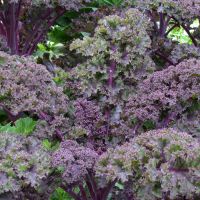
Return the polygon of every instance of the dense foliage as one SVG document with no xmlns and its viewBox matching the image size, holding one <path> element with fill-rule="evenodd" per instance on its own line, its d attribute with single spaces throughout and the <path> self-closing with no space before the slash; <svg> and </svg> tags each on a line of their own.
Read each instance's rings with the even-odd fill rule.
<svg viewBox="0 0 200 200">
<path fill-rule="evenodd" d="M 1 133 L 0 136 L 1 141 L 0 144 L 1 162 L 0 167 L 1 175 L 0 194 L 11 191 L 13 194 L 22 190 L 27 187 L 32 187 L 37 188 L 44 177 L 46 177 L 50 171 L 51 162 L 49 154 L 42 148 L 41 141 L 36 138 L 32 137 L 23 137 L 18 135 L 6 133 Z"/>
<path fill-rule="evenodd" d="M 7 54 L 2 52 L 0 53 L 1 63 L 0 73 L 1 75 L 1 88 L 0 92 L 1 100 L 1 104 L 3 107 L 14 115 L 20 114 L 21 112 L 30 111 L 39 113 L 40 112 L 44 112 L 50 114 L 52 113 L 57 115 L 64 112 L 67 108 L 67 97 L 63 93 L 62 88 L 56 86 L 55 82 L 52 79 L 51 75 L 44 66 L 36 64 L 34 61 L 28 58 L 16 56 L 10 56 Z"/>
<path fill-rule="evenodd" d="M 182 132 L 178 132 L 172 129 L 163 129 L 146 132 L 136 137 L 129 142 L 117 147 L 114 149 L 110 149 L 105 153 L 101 155 L 96 167 L 97 175 L 99 177 L 104 178 L 108 181 L 117 179 L 126 182 L 131 178 L 133 180 L 132 187 L 134 193 L 135 199 L 156 199 L 160 198 L 169 199 L 176 199 L 180 197 L 188 199 L 193 199 L 194 197 L 199 195 L 199 157 L 200 149 L 198 140 L 187 134 Z"/>
<path fill-rule="evenodd" d="M 25 0 L 2 0 L 0 4 L 0 199 L 5 200 L 120 200 L 198 200 L 200 195 L 200 73 L 200 1 L 174 0 L 70 0 L 37 0 L 33 1 Z"/>
<path fill-rule="evenodd" d="M 161 71 L 155 72 L 140 84 L 137 95 L 131 99 L 129 99 L 129 103 L 127 105 L 127 110 L 126 114 L 143 122 L 149 120 L 153 121 L 158 127 L 168 127 L 173 120 L 176 123 L 182 123 L 182 127 L 186 122 L 188 126 L 184 127 L 191 130 L 189 132 L 193 134 L 198 134 L 199 130 L 198 127 L 199 121 L 198 113 L 199 111 L 194 108 L 199 106 L 199 85 L 200 81 L 199 76 L 200 65 L 199 60 L 194 59 L 190 59 L 182 62 L 175 66 L 171 66 Z"/>
</svg>

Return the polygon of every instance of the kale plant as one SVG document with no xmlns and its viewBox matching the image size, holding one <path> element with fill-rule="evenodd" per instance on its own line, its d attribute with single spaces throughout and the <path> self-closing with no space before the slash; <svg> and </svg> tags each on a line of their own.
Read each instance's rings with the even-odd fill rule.
<svg viewBox="0 0 200 200">
<path fill-rule="evenodd" d="M 97 177 L 111 181 L 118 179 L 122 182 L 125 182 L 131 179 L 132 181 L 132 189 L 135 199 L 139 200 L 160 199 L 195 199 L 200 194 L 199 179 L 199 154 L 200 152 L 198 140 L 186 133 L 177 131 L 172 129 L 161 129 L 144 133 L 136 137 L 129 142 L 117 147 L 114 149 L 108 149 L 108 151 L 100 156 L 99 160 L 96 165 L 96 173 Z"/>
<path fill-rule="evenodd" d="M 12 1 L 0 1 L 0 136 L 0 199 L 7 200 L 13 199 L 20 200 L 32 199 L 43 200 L 49 199 L 54 200 L 109 200 L 198 200 L 200 195 L 200 124 L 200 34 L 199 30 L 200 0 L 126 0 L 98 1 L 102 7 L 91 13 L 86 12 L 70 22 L 74 23 L 70 35 L 76 35 L 76 31 L 82 34 L 74 38 L 71 44 L 67 43 L 67 58 L 72 57 L 75 61 L 68 60 L 65 67 L 66 59 L 58 58 L 56 64 L 62 63 L 63 70 L 57 66 L 54 70 L 37 63 L 30 56 L 38 43 L 45 37 L 48 30 L 65 11 L 69 11 L 68 16 L 73 15 L 88 2 L 90 6 L 98 5 L 97 0 L 93 2 L 89 0 L 56 1 Z M 180 40 L 172 38 L 171 32 L 182 29 L 188 38 L 184 44 Z M 65 24 L 66 15 L 58 21 Z M 95 10 L 90 7 L 84 9 Z"/>
</svg>

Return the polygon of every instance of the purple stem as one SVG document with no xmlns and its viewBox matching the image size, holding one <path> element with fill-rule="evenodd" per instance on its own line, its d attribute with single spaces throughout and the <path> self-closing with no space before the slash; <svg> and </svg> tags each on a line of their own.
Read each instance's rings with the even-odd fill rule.
<svg viewBox="0 0 200 200">
<path fill-rule="evenodd" d="M 96 200 L 96 195 L 93 189 L 92 184 L 91 184 L 89 179 L 87 177 L 86 179 L 86 183 L 91 196 L 93 200 Z"/>
<path fill-rule="evenodd" d="M 168 58 L 160 52 L 158 51 L 156 51 L 155 54 L 157 55 L 170 64 L 170 65 L 174 65 L 174 63 Z"/>
<path fill-rule="evenodd" d="M 69 189 L 67 189 L 67 190 L 63 187 L 62 188 L 67 191 L 67 193 L 73 198 L 75 199 L 73 200 L 82 200 L 76 193 Z"/>
<path fill-rule="evenodd" d="M 159 13 L 160 21 L 160 31 L 159 32 L 161 37 L 163 37 L 165 32 L 165 20 L 164 22 L 165 18 L 164 20 L 164 14 L 163 13 Z"/>
<path fill-rule="evenodd" d="M 88 173 L 85 180 L 86 182 L 87 188 L 88 188 L 91 200 L 107 200 L 107 198 L 116 182 L 117 182 L 117 179 L 111 182 L 109 182 L 107 186 L 99 190 L 94 179 L 92 172 L 88 172 Z M 85 191 L 85 190 L 82 185 L 79 185 L 80 192 L 82 196 L 81 195 L 81 200 L 88 200 L 87 195 Z"/>
<path fill-rule="evenodd" d="M 43 38 L 45 34 L 43 33 L 45 32 L 41 32 L 34 40 L 31 47 L 31 45 L 30 45 L 28 50 L 25 52 L 24 51 L 24 55 L 29 56 L 27 55 L 31 55 L 34 51 L 37 45 L 40 41 L 42 41 Z"/>
<path fill-rule="evenodd" d="M 190 32 L 189 28 L 184 25 L 186 24 L 182 23 L 181 25 L 182 27 L 186 32 L 192 41 L 195 46 L 198 46 L 198 44 L 196 40 Z M 174 17 L 172 17 L 174 20 L 176 22 L 180 25 L 179 21 Z"/>
<path fill-rule="evenodd" d="M 18 35 L 17 37 L 18 20 L 16 15 L 17 13 L 17 4 L 15 3 L 11 3 L 9 7 L 10 24 L 8 25 L 10 26 L 9 29 L 9 45 L 11 50 L 11 54 L 18 54 L 18 44 L 17 39 Z"/>
<path fill-rule="evenodd" d="M 21 54 L 23 55 L 27 53 L 28 49 L 30 48 L 31 42 L 39 31 L 39 29 L 41 29 L 42 24 L 43 26 L 44 21 L 48 19 L 52 12 L 52 10 L 48 9 L 44 15 L 39 17 L 41 18 L 40 19 L 42 20 L 38 20 L 34 26 L 33 30 L 32 31 L 28 37 L 27 38 L 23 49 Z"/>
<path fill-rule="evenodd" d="M 167 27 L 171 18 L 172 17 L 167 17 L 167 19 L 164 18 L 166 18 L 164 14 L 163 13 L 159 13 L 160 21 L 160 29 L 159 33 L 161 37 L 164 37 L 167 29 Z"/>
<path fill-rule="evenodd" d="M 110 65 L 108 69 L 108 78 L 109 76 L 108 81 L 108 87 L 111 89 L 113 89 L 114 85 L 114 76 L 116 69 L 116 61 L 115 60 L 111 60 L 110 63 Z M 113 52 L 113 54 L 116 50 L 116 47 L 113 45 L 112 44 L 111 49 Z"/>
<path fill-rule="evenodd" d="M 17 15 L 18 19 L 19 17 L 21 9 L 22 1 L 23 0 L 19 0 L 18 2 Z"/>
<path fill-rule="evenodd" d="M 165 33 L 165 37 L 168 36 L 168 35 L 174 28 L 179 27 L 179 24 L 175 24 Z"/>
<path fill-rule="evenodd" d="M 98 190 L 95 182 L 93 178 L 91 173 L 89 171 L 88 174 L 86 177 L 86 183 L 89 190 L 91 196 L 93 200 L 99 200 L 97 199 L 98 197 Z"/>
<path fill-rule="evenodd" d="M 109 73 L 108 86 L 111 88 L 115 87 L 114 86 L 114 74 L 116 70 L 116 63 L 113 59 L 113 62 L 112 60 L 110 66 L 108 70 L 109 70 L 108 73 Z"/>
<path fill-rule="evenodd" d="M 19 41 L 20 37 L 19 28 L 19 18 L 22 6 L 22 0 L 19 0 L 18 3 L 9 3 L 7 8 L 3 11 L 0 12 L 0 35 L 6 36 L 8 45 L 9 46 L 11 50 L 11 54 L 29 55 L 31 55 L 34 51 L 38 43 L 41 42 L 44 37 L 48 31 L 50 27 L 54 24 L 57 19 L 64 14 L 65 10 L 65 9 L 58 7 L 56 9 L 52 10 L 53 9 L 48 9 L 43 15 L 38 17 L 38 20 L 37 20 L 35 25 L 33 25 L 34 28 L 30 35 L 26 36 L 25 41 L 25 42 L 21 51 L 19 53 L 19 47 L 20 43 Z M 53 16 L 52 13 L 54 10 L 55 10 L 55 12 Z M 46 26 L 45 24 L 46 21 Z"/>
<path fill-rule="evenodd" d="M 81 195 L 81 199 L 84 200 L 88 200 L 87 195 L 83 186 L 80 184 L 79 187 Z"/>
<path fill-rule="evenodd" d="M 197 46 L 198 46 L 197 41 L 196 40 L 190 32 L 188 28 L 183 24 L 181 24 L 181 25 L 191 39 L 194 45 Z"/>
<path fill-rule="evenodd" d="M 92 173 L 93 172 L 88 172 L 88 175 L 90 180 L 93 187 L 94 192 L 95 191 L 98 191 L 97 185 L 95 179 L 95 178 Z"/>
<path fill-rule="evenodd" d="M 160 31 L 158 31 L 158 26 L 156 22 L 156 18 L 154 13 L 150 11 L 147 11 L 147 12 L 149 16 L 151 21 L 153 22 L 155 31 L 156 33 Z"/>
<path fill-rule="evenodd" d="M 107 83 L 110 90 L 111 88 L 111 91 L 114 87 L 114 76 L 116 69 L 116 61 L 112 60 L 110 62 L 110 66 L 108 68 L 108 83 Z M 108 123 L 107 126 L 107 133 L 109 132 L 110 122 L 111 112 L 109 107 L 105 112 L 106 118 Z M 116 47 L 115 46 L 111 46 L 111 48 L 113 51 L 114 52 L 116 51 Z"/>
<path fill-rule="evenodd" d="M 107 200 L 108 196 L 110 193 L 112 189 L 117 181 L 117 179 L 113 180 L 115 181 L 109 183 L 107 186 L 107 187 L 104 188 L 102 194 L 102 196 L 101 194 L 99 200 Z"/>
<path fill-rule="evenodd" d="M 28 46 L 29 47 L 28 49 L 26 48 L 23 52 L 24 55 L 31 55 L 34 51 L 38 43 L 41 42 L 51 26 L 57 21 L 57 19 L 65 13 L 65 10 L 63 9 L 59 11 L 58 10 L 57 16 L 52 19 L 51 19 L 48 21 L 47 22 L 48 25 L 42 30 L 42 29 L 40 30 L 41 27 L 37 27 L 35 30 L 36 34 L 38 31 L 39 33 L 34 39 L 34 36 L 32 42 L 29 41 L 30 44 L 33 44 Z M 48 15 L 47 18 L 49 17 Z"/>
</svg>

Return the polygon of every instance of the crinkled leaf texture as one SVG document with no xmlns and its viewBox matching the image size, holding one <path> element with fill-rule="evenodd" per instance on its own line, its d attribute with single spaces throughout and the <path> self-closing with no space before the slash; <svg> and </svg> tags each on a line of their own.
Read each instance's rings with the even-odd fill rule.
<svg viewBox="0 0 200 200">
<path fill-rule="evenodd" d="M 200 186 L 199 181 L 200 173 L 199 168 L 200 170 L 200 148 L 199 141 L 187 133 L 179 132 L 173 129 L 160 129 L 158 130 L 150 131 L 142 134 L 136 137 L 130 142 L 126 143 L 122 146 L 118 146 L 114 149 L 110 149 L 105 153 L 101 155 L 96 167 L 96 173 L 97 177 L 111 181 L 117 179 L 123 182 L 131 180 L 133 181 L 132 190 L 136 196 L 136 200 L 156 200 L 161 198 L 164 193 L 167 199 L 174 200 L 178 198 L 194 199 L 200 195 Z"/>
<path fill-rule="evenodd" d="M 7 133 L 0 133 L 0 194 L 7 192 L 15 193 L 15 191 L 19 191 L 23 188 L 30 187 L 37 188 L 40 184 L 43 178 L 47 176 L 50 170 L 51 163 L 50 156 L 42 147 L 41 142 L 37 138 L 30 136 L 26 137 L 19 135 Z"/>
</svg>

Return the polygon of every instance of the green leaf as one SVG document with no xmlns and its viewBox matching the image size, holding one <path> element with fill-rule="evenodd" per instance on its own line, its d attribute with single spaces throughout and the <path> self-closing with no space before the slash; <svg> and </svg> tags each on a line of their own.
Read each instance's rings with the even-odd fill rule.
<svg viewBox="0 0 200 200">
<path fill-rule="evenodd" d="M 19 168 L 20 171 L 23 172 L 27 171 L 28 167 L 29 166 L 21 165 Z"/>
<path fill-rule="evenodd" d="M 138 122 L 137 118 L 131 118 L 131 120 L 130 120 L 132 125 L 134 125 Z"/>
<path fill-rule="evenodd" d="M 124 0 L 98 0 L 98 4 L 101 6 L 107 5 L 108 6 L 118 6 L 122 5 L 122 4 Z"/>
<path fill-rule="evenodd" d="M 62 166 L 58 166 L 55 170 L 57 173 L 62 174 L 64 173 L 65 168 Z"/>
<path fill-rule="evenodd" d="M 30 135 L 34 130 L 36 126 L 37 122 L 32 119 L 33 118 L 25 117 L 27 118 L 22 118 L 16 121 L 15 124 L 15 132 L 21 134 L 26 135 Z"/>
<path fill-rule="evenodd" d="M 0 65 L 2 65 L 6 63 L 7 59 L 4 57 L 0 56 Z"/>
<path fill-rule="evenodd" d="M 36 126 L 36 123 L 38 123 L 31 118 L 27 117 L 28 118 L 23 118 L 19 119 L 16 121 L 14 126 L 9 123 L 5 125 L 0 125 L 0 132 L 9 133 L 15 133 L 27 136 L 28 135 L 30 135 L 34 130 Z"/>
<path fill-rule="evenodd" d="M 143 123 L 143 127 L 146 131 L 151 130 L 155 128 L 155 123 L 153 121 L 149 120 L 148 120 Z"/>
<path fill-rule="evenodd" d="M 98 8 L 93 6 L 91 7 L 87 6 L 89 7 L 84 7 L 84 9 L 95 11 L 99 10 L 98 9 Z"/>
<path fill-rule="evenodd" d="M 172 153 L 177 151 L 181 151 L 182 149 L 180 145 L 172 144 L 170 147 L 169 152 Z"/>
<path fill-rule="evenodd" d="M 44 44 L 40 43 L 39 42 L 38 47 L 41 51 L 46 51 L 47 49 Z"/>
<path fill-rule="evenodd" d="M 80 32 L 80 33 L 83 37 L 87 37 L 88 35 L 88 38 L 91 34 L 92 33 L 84 32 Z"/>
<path fill-rule="evenodd" d="M 117 182 L 115 185 L 115 187 L 116 187 L 121 190 L 125 189 L 124 188 L 124 185 L 121 183 Z"/>
<path fill-rule="evenodd" d="M 68 73 L 65 72 L 61 70 L 59 70 L 55 72 L 56 74 L 57 75 L 53 78 L 54 82 L 58 85 L 62 85 L 61 84 L 65 83 L 66 79 L 70 77 L 69 76 Z"/>
<path fill-rule="evenodd" d="M 51 150 L 52 145 L 51 141 L 50 143 L 48 139 L 46 139 L 42 141 L 42 143 L 43 147 L 47 150 Z"/>
<path fill-rule="evenodd" d="M 15 127 L 11 126 L 11 123 L 9 123 L 5 125 L 4 126 L 0 125 L 0 132 L 9 133 L 14 133 L 15 131 Z"/>
<path fill-rule="evenodd" d="M 47 139 L 44 139 L 42 142 L 43 148 L 49 151 L 53 151 L 57 149 L 58 149 L 59 145 L 59 142 L 55 141 L 52 142 Z"/>
<path fill-rule="evenodd" d="M 157 182 L 154 186 L 152 191 L 153 195 L 157 196 L 156 197 L 160 199 L 161 198 L 162 198 L 161 186 L 159 182 Z"/>
<path fill-rule="evenodd" d="M 61 188 L 59 188 L 61 187 L 57 188 L 50 198 L 50 200 L 74 200 L 74 198 L 73 198 L 66 192 Z"/>
</svg>

